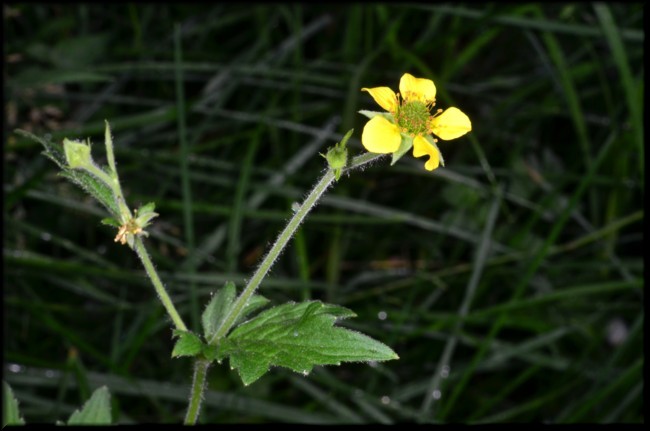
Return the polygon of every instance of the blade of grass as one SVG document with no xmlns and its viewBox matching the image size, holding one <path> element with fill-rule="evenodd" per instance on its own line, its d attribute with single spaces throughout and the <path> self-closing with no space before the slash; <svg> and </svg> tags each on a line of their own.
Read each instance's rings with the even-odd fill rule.
<svg viewBox="0 0 650 431">
<path fill-rule="evenodd" d="M 515 288 L 511 298 L 511 302 L 517 302 L 525 291 L 531 279 L 539 268 L 570 217 L 572 211 L 590 184 L 593 177 L 608 153 L 614 142 L 614 132 L 612 132 L 600 150 L 592 166 L 578 186 L 569 203 L 553 227 L 543 246 L 520 279 Z M 471 363 L 465 371 L 460 381 L 456 386 L 439 413 L 439 418 L 443 419 L 447 416 L 470 379 L 476 367 L 483 358 L 488 348 L 499 332 L 505 321 L 505 313 L 501 313 L 492 327 L 480 349 L 475 355 Z"/>
<path fill-rule="evenodd" d="M 241 227 L 244 216 L 243 210 L 244 208 L 244 201 L 249 188 L 249 183 L 252 171 L 255 156 L 260 142 L 260 138 L 259 134 L 255 134 L 247 145 L 247 150 L 241 167 L 241 171 L 237 185 L 228 228 L 228 240 L 226 250 L 227 271 L 232 272 L 237 269 L 237 261 L 241 248 Z"/>
<path fill-rule="evenodd" d="M 181 31 L 180 25 L 176 23 L 174 31 L 174 62 L 175 66 L 176 104 L 178 132 L 180 143 L 180 169 L 182 184 L 183 212 L 183 220 L 185 235 L 186 247 L 192 251 L 195 245 L 193 208 L 192 199 L 192 188 L 189 175 L 189 171 L 188 158 L 190 153 L 190 149 L 186 138 L 187 134 L 186 129 L 186 115 L 184 87 Z M 189 286 L 190 296 L 190 312 L 192 329 L 199 330 L 199 313 L 200 313 L 197 293 L 195 284 L 191 282 Z M 197 269 L 193 267 L 186 268 L 191 274 Z"/>
<path fill-rule="evenodd" d="M 626 50 L 621 38 L 621 31 L 617 26 L 612 15 L 609 7 L 604 3 L 595 3 L 593 6 L 596 13 L 620 74 L 627 104 L 627 108 L 630 114 L 633 132 L 637 146 L 640 177 L 643 177 L 644 173 L 645 160 L 644 155 L 644 126 L 642 117 L 643 103 L 641 98 L 643 93 L 642 84 L 643 76 L 639 77 L 639 83 L 635 84 L 630 67 Z M 645 184 L 642 180 L 641 187 Z"/>
<path fill-rule="evenodd" d="M 443 378 L 446 378 L 450 371 L 451 362 L 458 339 L 457 337 L 462 327 L 463 319 L 467 316 L 486 263 L 491 243 L 493 242 L 492 237 L 502 199 L 502 194 L 501 190 L 497 190 L 488 214 L 484 230 L 478 245 L 473 267 L 472 274 L 467 286 L 462 304 L 458 311 L 459 318 L 452 329 L 450 337 L 445 345 L 442 355 L 430 380 L 429 386 L 426 392 L 420 409 L 422 421 L 435 416 L 435 409 L 432 409 L 432 405 L 435 399 L 439 398 L 441 382 Z"/>
</svg>

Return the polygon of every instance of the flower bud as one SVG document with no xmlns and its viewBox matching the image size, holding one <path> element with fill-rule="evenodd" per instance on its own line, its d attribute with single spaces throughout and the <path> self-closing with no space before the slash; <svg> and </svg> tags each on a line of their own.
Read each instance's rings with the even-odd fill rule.
<svg viewBox="0 0 650 431">
<path fill-rule="evenodd" d="M 72 141 L 64 137 L 63 145 L 66 158 L 68 165 L 72 168 L 83 168 L 92 164 L 92 158 L 90 152 L 90 144 L 79 141 Z"/>
<path fill-rule="evenodd" d="M 330 168 L 334 172 L 335 178 L 338 182 L 342 170 L 347 164 L 348 152 L 346 146 L 347 142 L 352 135 L 353 129 L 347 132 L 343 139 L 333 147 L 329 149 L 326 155 L 321 155 L 326 158 L 327 161 Z"/>
</svg>

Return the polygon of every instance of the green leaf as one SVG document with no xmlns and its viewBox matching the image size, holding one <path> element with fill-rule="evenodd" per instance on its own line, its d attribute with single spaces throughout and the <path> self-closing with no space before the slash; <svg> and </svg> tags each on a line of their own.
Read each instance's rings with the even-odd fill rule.
<svg viewBox="0 0 650 431">
<path fill-rule="evenodd" d="M 189 356 L 195 356 L 202 352 L 203 344 L 200 338 L 195 334 L 191 332 L 178 330 L 173 330 L 174 335 L 179 337 L 174 347 L 171 355 L 172 357 Z"/>
<path fill-rule="evenodd" d="M 239 317 L 236 321 L 234 325 L 235 326 L 244 321 L 246 317 L 255 311 L 265 306 L 269 303 L 268 299 L 260 295 L 255 294 L 251 297 L 246 304 L 243 309 Z"/>
<path fill-rule="evenodd" d="M 352 330 L 333 326 L 337 319 L 356 316 L 352 311 L 343 307 L 321 303 L 319 300 L 300 303 L 290 303 L 275 307 L 261 313 L 255 318 L 239 326 L 222 342 L 220 355 L 230 356 L 230 364 L 233 369 L 237 369 L 244 384 L 249 385 L 267 372 L 271 366 L 281 366 L 306 375 L 317 365 L 339 365 L 342 361 L 358 362 L 391 360 L 398 358 L 397 354 L 387 346 L 367 336 Z"/>
<path fill-rule="evenodd" d="M 87 172 L 83 170 L 71 169 L 67 164 L 65 156 L 61 145 L 57 145 L 46 138 L 41 138 L 22 130 L 16 130 L 16 133 L 30 139 L 40 143 L 44 148 L 43 154 L 57 164 L 62 171 L 60 175 L 66 178 L 81 188 L 92 196 L 110 212 L 108 213 L 119 219 L 120 213 L 114 198 L 113 193 L 110 187 Z"/>
<path fill-rule="evenodd" d="M 231 308 L 236 296 L 236 288 L 234 283 L 228 280 L 224 285 L 212 298 L 202 315 L 202 322 L 204 333 L 204 338 L 209 341 L 210 341 L 221 325 L 225 316 Z"/>
<path fill-rule="evenodd" d="M 76 410 L 70 417 L 68 421 L 68 425 L 111 425 L 110 394 L 108 389 L 105 385 L 95 390 L 90 398 L 84 405 L 81 410 Z"/>
<path fill-rule="evenodd" d="M 202 353 L 208 360 L 213 361 L 217 359 L 219 355 L 219 351 L 218 346 L 214 345 L 208 345 L 204 344 L 202 347 Z"/>
<path fill-rule="evenodd" d="M 13 392 L 9 385 L 3 380 L 3 390 L 2 425 L 2 429 L 7 425 L 24 425 L 25 423 L 24 419 L 20 417 L 18 406 L 18 402 L 14 396 Z"/>
</svg>

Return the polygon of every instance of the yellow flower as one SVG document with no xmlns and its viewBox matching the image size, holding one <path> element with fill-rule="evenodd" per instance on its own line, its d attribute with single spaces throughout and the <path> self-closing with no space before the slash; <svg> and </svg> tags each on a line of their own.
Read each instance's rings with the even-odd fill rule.
<svg viewBox="0 0 650 431">
<path fill-rule="evenodd" d="M 406 72 L 401 78 L 399 86 L 400 93 L 395 93 L 388 87 L 362 88 L 362 91 L 367 91 L 373 98 L 387 113 L 359 111 L 370 118 L 362 133 L 362 144 L 371 153 L 393 153 L 393 164 L 413 146 L 413 157 L 430 156 L 425 165 L 426 170 L 435 170 L 441 163 L 444 167 L 444 161 L 436 144 L 438 140 L 432 137 L 432 133 L 443 140 L 457 139 L 471 130 L 471 123 L 467 115 L 453 106 L 444 111 L 438 109 L 432 115 L 431 110 L 435 105 L 436 87 L 430 79 L 416 78 Z"/>
</svg>

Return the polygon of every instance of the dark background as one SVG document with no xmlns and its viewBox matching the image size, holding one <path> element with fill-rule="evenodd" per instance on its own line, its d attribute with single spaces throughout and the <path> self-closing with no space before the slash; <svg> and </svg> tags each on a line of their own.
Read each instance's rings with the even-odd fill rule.
<svg viewBox="0 0 650 431">
<path fill-rule="evenodd" d="M 235 4 L 4 5 L 4 130 L 3 321 L 4 379 L 12 386 L 27 423 L 66 420 L 99 385 L 110 387 L 115 422 L 182 422 L 192 373 L 190 359 L 171 359 L 171 327 L 134 253 L 113 241 L 115 229 L 98 223 L 108 214 L 95 201 L 57 175 L 57 167 L 40 154 L 41 146 L 14 133 L 19 128 L 54 140 L 91 138 L 94 157 L 104 163 L 104 118 L 112 127 L 123 190 L 133 208 L 154 200 L 159 213 L 146 244 L 183 318 L 197 330 L 199 313 L 213 291 L 230 279 L 241 287 L 292 211 L 324 169 L 322 154 L 352 127 L 351 154 L 364 152 L 359 141 L 365 120 L 358 109 L 381 110 L 361 87 L 388 86 L 395 90 L 404 71 L 436 82 L 438 107 L 458 106 L 472 119 L 473 131 L 460 139 L 438 143 L 447 165 L 431 173 L 409 153 L 391 168 L 387 160 L 343 178 L 316 207 L 259 291 L 275 304 L 313 298 L 354 309 L 359 317 L 342 323 L 392 346 L 401 359 L 379 364 L 350 364 L 316 369 L 307 377 L 276 368 L 248 388 L 226 364 L 211 367 L 201 422 L 391 423 L 396 422 L 642 422 L 643 314 L 642 208 L 644 191 L 643 90 L 643 5 L 634 3 L 373 5 Z M 176 24 L 181 30 L 180 49 L 173 44 Z"/>
</svg>

